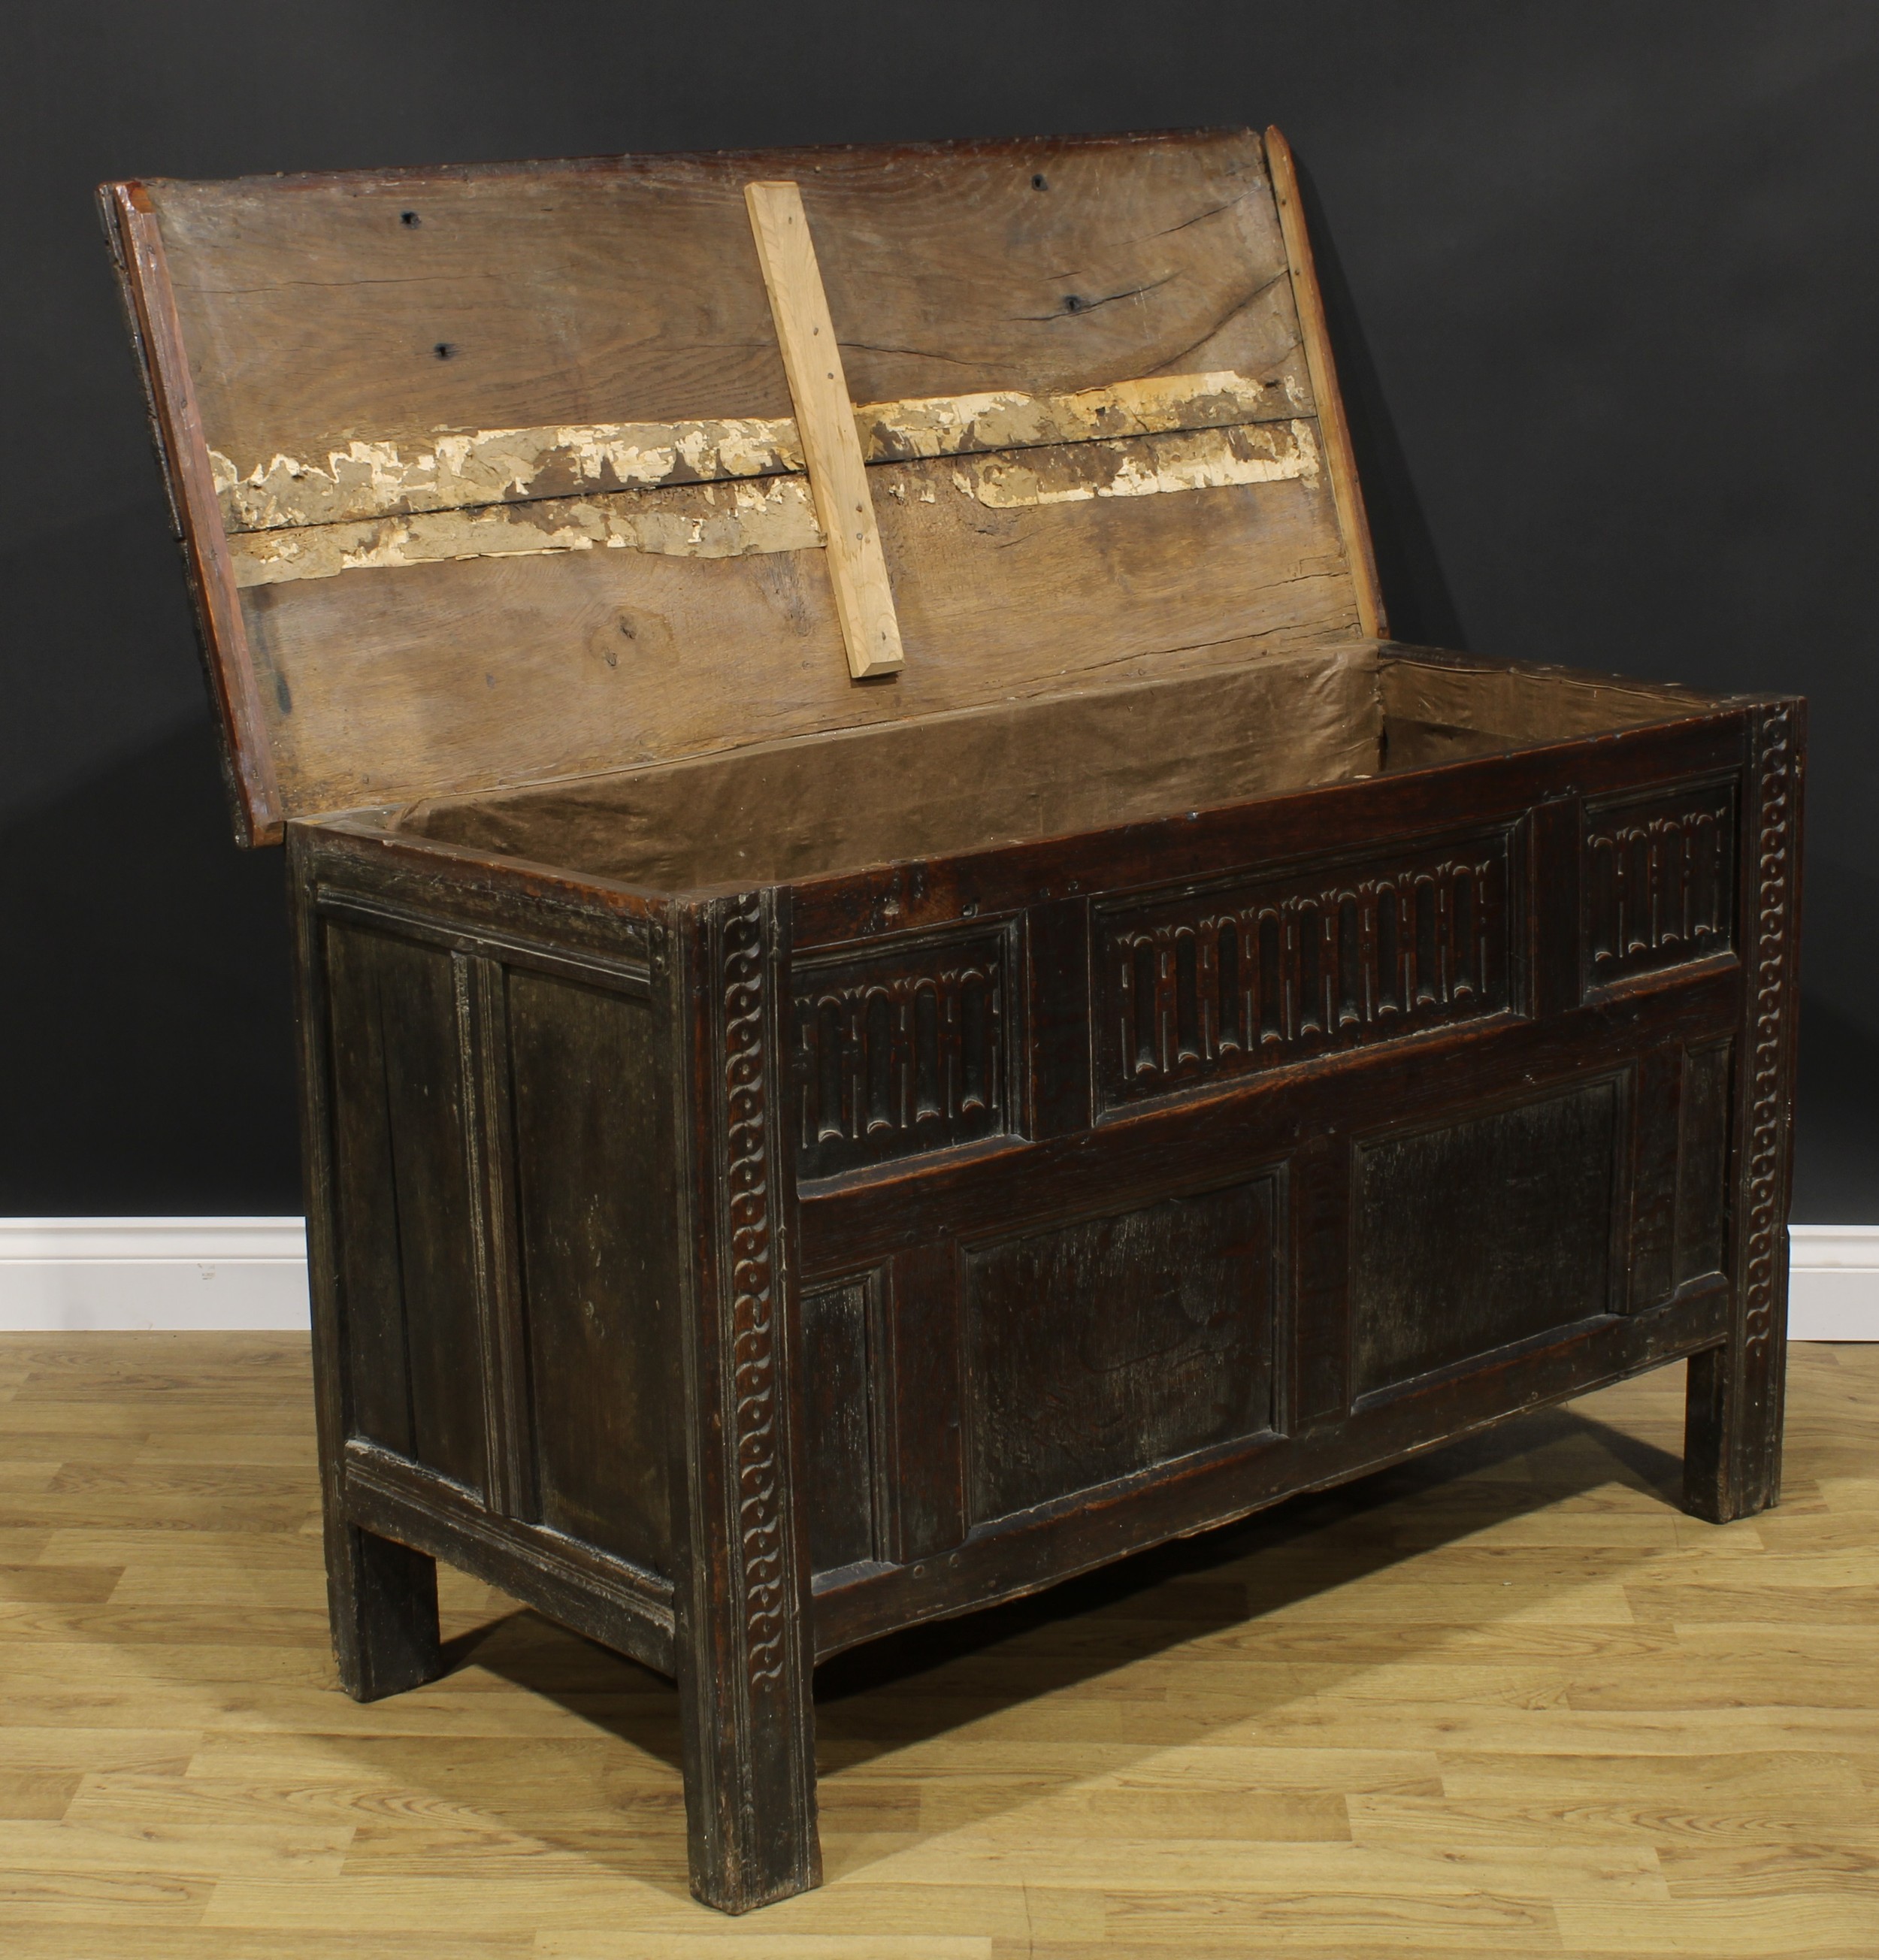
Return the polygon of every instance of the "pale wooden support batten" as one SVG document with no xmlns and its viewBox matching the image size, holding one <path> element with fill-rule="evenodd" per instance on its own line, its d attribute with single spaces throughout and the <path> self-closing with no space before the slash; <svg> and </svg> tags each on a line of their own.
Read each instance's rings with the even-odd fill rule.
<svg viewBox="0 0 1879 1960">
<path fill-rule="evenodd" d="M 899 627 L 847 384 L 798 186 L 792 181 L 747 183 L 744 195 L 785 368 L 817 517 L 822 528 L 838 616 L 852 675 L 857 679 L 895 671 L 903 663 Z"/>
<path fill-rule="evenodd" d="M 1310 240 L 1300 202 L 1295 163 L 1288 144 L 1278 127 L 1268 127 L 1264 146 L 1287 258 L 1338 519 L 1353 582 L 1360 625 L 1367 638 L 1386 638 L 1388 632 L 1366 512 L 1341 396 Z"/>
</svg>

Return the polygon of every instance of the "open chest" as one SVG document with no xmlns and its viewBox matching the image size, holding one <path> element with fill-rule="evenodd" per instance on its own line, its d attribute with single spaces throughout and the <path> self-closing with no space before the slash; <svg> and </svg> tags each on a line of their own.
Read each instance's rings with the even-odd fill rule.
<svg viewBox="0 0 1879 1960">
<path fill-rule="evenodd" d="M 296 922 L 318 1415 L 334 1640 L 346 1686 L 371 1698 L 438 1672 L 434 1558 L 457 1564 L 678 1681 L 693 1883 L 703 1899 L 740 1911 L 817 1882 L 811 1671 L 817 1659 L 893 1629 L 1009 1597 L 1645 1367 L 1689 1359 L 1689 1501 L 1719 1519 L 1772 1502 L 1779 1478 L 1803 706 L 1400 646 L 1388 640 L 1288 152 L 1244 131 L 115 185 L 104 193 L 222 719 L 240 838 L 286 844 Z"/>
</svg>

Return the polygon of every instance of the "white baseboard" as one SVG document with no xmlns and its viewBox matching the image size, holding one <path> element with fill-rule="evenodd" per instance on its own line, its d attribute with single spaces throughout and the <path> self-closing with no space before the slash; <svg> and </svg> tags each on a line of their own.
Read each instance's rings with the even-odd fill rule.
<svg viewBox="0 0 1879 1960">
<path fill-rule="evenodd" d="M 0 1219 L 0 1332 L 305 1330 L 310 1325 L 304 1220 L 298 1218 Z"/>
<path fill-rule="evenodd" d="M 1879 1341 L 1879 1227 L 1791 1226 L 1789 1332 L 1791 1339 L 1830 1341 Z"/>
<path fill-rule="evenodd" d="M 0 1332 L 305 1330 L 310 1324 L 303 1221 L 298 1218 L 0 1219 Z M 1798 1341 L 1879 1341 L 1879 1227 L 1796 1226 L 1791 1229 L 1790 1335 Z"/>
</svg>

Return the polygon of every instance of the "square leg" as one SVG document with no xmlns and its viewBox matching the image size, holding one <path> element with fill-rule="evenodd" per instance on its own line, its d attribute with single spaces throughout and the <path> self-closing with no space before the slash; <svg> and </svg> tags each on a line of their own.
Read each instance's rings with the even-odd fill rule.
<svg viewBox="0 0 1879 1960">
<path fill-rule="evenodd" d="M 745 1628 L 721 1624 L 681 1637 L 678 1655 L 682 1746 L 692 1890 L 702 1902 L 731 1914 L 740 1914 L 820 1885 L 822 1875 L 815 1796 L 811 1669 L 798 1658 L 794 1638 L 753 1645 Z"/>
<path fill-rule="evenodd" d="M 1686 1504 L 1694 1514 L 1719 1523 L 1757 1513 L 1779 1501 L 1784 1415 L 1789 1247 L 1787 1222 L 1791 1183 L 1800 887 L 1801 704 L 1784 703 L 1756 712 L 1750 730 L 1756 765 L 1747 799 L 1737 907 L 1746 1000 L 1737 1055 L 1728 1268 L 1731 1287 L 1729 1338 L 1721 1346 L 1692 1356 L 1689 1365 L 1686 1436 Z"/>
<path fill-rule="evenodd" d="M 440 1644 L 435 1561 L 432 1558 L 352 1525 L 338 1522 L 329 1526 L 326 1548 L 329 1601 L 333 1646 L 342 1684 L 349 1694 L 361 1702 L 381 1699 L 438 1678 L 444 1669 Z"/>
<path fill-rule="evenodd" d="M 1686 1397 L 1684 1501 L 1692 1514 L 1717 1524 L 1756 1514 L 1779 1502 L 1785 1387 L 1785 1344 L 1779 1357 L 1740 1339 L 1690 1357 Z"/>
<path fill-rule="evenodd" d="M 816 1812 L 812 1677 L 814 1647 L 797 1415 L 801 1348 L 779 1131 L 782 1108 L 774 960 L 779 927 L 773 905 L 751 894 L 709 907 L 690 956 L 702 969 L 703 1006 L 691 1033 L 710 1093 L 685 1112 L 696 1178 L 689 1201 L 703 1258 L 682 1317 L 683 1418 L 672 1486 L 683 1494 L 684 1545 L 675 1600 L 675 1633 L 692 1886 L 703 1903 L 738 1914 L 816 1886 L 822 1876 Z"/>
</svg>

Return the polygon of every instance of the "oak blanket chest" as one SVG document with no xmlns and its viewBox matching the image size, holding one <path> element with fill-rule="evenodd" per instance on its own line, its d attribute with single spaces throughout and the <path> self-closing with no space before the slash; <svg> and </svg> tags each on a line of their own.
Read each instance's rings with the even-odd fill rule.
<svg viewBox="0 0 1879 1960">
<path fill-rule="evenodd" d="M 438 1557 L 677 1679 L 694 1888 L 738 1911 L 817 1882 L 812 1667 L 853 1643 L 1025 1592 L 1634 1371 L 1688 1360 L 1687 1500 L 1719 1520 L 1775 1500 L 1781 1430 L 1803 708 L 1391 643 L 1288 154 L 1276 131 L 675 157 L 107 186 L 104 196 L 204 635 L 241 841 L 285 843 L 296 921 L 320 1442 L 333 1637 L 346 1687 L 375 1698 L 436 1674 Z"/>
</svg>

